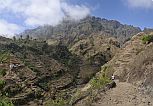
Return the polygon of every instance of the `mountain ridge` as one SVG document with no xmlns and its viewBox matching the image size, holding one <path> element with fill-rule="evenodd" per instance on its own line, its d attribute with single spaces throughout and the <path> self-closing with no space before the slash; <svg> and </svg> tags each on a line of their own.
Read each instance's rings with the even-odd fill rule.
<svg viewBox="0 0 153 106">
<path fill-rule="evenodd" d="M 64 41 L 71 42 L 75 42 L 73 41 L 80 39 L 78 38 L 89 36 L 94 33 L 102 33 L 109 36 L 113 36 L 117 38 L 121 43 L 123 43 L 128 39 L 139 32 L 141 32 L 141 29 L 138 27 L 134 27 L 131 25 L 124 25 L 119 22 L 115 20 L 109 20 L 102 18 L 91 16 L 89 16 L 77 22 L 71 21 L 64 21 L 60 24 L 54 27 L 49 25 L 43 26 L 41 26 L 37 28 L 29 30 L 27 30 L 20 34 L 18 35 L 26 36 L 28 35 L 33 37 L 47 39 L 53 38 L 58 39 L 62 38 L 66 40 Z"/>
</svg>

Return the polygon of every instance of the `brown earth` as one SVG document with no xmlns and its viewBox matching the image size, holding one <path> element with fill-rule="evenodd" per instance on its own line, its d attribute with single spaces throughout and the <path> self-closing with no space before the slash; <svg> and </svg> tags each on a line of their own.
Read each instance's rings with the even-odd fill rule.
<svg viewBox="0 0 153 106">
<path fill-rule="evenodd" d="M 129 83 L 125 82 L 119 82 L 116 87 L 109 90 L 104 93 L 102 92 L 98 94 L 96 99 L 98 100 L 90 106 L 152 106 L 153 104 L 153 98 L 152 98 L 148 95 L 146 95 L 140 92 L 137 88 L 138 87 L 136 87 Z"/>
</svg>

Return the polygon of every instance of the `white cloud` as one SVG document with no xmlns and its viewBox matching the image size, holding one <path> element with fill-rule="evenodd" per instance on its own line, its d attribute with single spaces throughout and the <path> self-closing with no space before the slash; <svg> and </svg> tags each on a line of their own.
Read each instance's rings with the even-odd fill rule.
<svg viewBox="0 0 153 106">
<path fill-rule="evenodd" d="M 10 38 L 15 35 L 14 34 L 14 33 L 18 33 L 21 29 L 21 27 L 17 25 L 12 23 L 8 23 L 7 21 L 0 19 L 0 35 L 7 37 L 11 37 Z"/>
<path fill-rule="evenodd" d="M 153 9 L 153 0 L 127 0 L 128 5 L 133 8 L 142 8 L 149 9 Z"/>
<path fill-rule="evenodd" d="M 61 1 L 59 0 L 32 0 L 30 3 L 30 5 L 26 7 L 26 8 L 23 12 L 25 16 L 27 16 L 26 20 L 25 21 L 26 24 L 29 25 L 33 26 L 34 25 L 41 25 L 48 24 L 55 25 L 59 23 L 63 18 L 64 16 L 61 5 Z"/>
<path fill-rule="evenodd" d="M 83 5 L 76 5 L 68 4 L 66 0 L 0 0 L 0 12 L 3 10 L 14 13 L 15 15 L 19 15 L 23 17 L 24 17 L 24 23 L 28 26 L 37 26 L 47 24 L 52 25 L 56 25 L 61 21 L 67 16 L 68 16 L 72 19 L 78 20 L 83 18 L 90 14 L 90 9 L 87 7 Z"/>
<path fill-rule="evenodd" d="M 68 5 L 67 3 L 63 3 L 63 5 L 62 6 L 64 11 L 66 15 L 75 20 L 79 20 L 84 18 L 85 17 L 89 14 L 90 14 L 90 12 L 89 8 L 85 7 L 87 6 L 81 5 L 82 6 L 76 5 Z"/>
</svg>

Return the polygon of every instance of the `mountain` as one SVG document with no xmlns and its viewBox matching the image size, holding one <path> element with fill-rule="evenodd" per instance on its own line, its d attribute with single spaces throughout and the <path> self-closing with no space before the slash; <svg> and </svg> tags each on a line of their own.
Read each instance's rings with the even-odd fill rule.
<svg viewBox="0 0 153 106">
<path fill-rule="evenodd" d="M 81 20 L 78 22 L 67 20 L 65 20 L 60 24 L 54 27 L 49 25 L 41 26 L 35 29 L 27 30 L 20 34 L 20 35 L 25 36 L 29 35 L 35 38 L 39 38 L 48 39 L 52 38 L 57 39 L 64 39 L 65 42 L 63 42 L 67 44 L 77 41 L 83 37 L 89 36 L 94 33 L 99 33 L 105 35 L 116 37 L 120 42 L 121 43 L 123 43 L 134 35 L 141 31 L 141 29 L 137 27 L 134 27 L 130 25 L 124 25 L 119 22 L 115 20 L 111 20 L 103 19 L 95 17 L 92 17 L 90 16 L 86 18 Z"/>
<path fill-rule="evenodd" d="M 153 41 L 152 29 L 145 29 L 143 33 L 139 28 L 128 25 L 123 25 L 117 21 L 104 19 L 93 17 L 88 17 L 78 22 L 68 20 L 65 20 L 60 24 L 56 26 L 41 26 L 35 29 L 25 31 L 12 39 L 6 38 L 0 36 L 0 104 L 12 106 L 85 106 L 112 106 L 116 105 L 125 106 L 149 106 L 153 105 L 152 90 L 153 86 L 152 81 L 152 63 L 153 57 L 152 53 Z M 113 82 L 111 79 L 112 74 L 116 76 Z"/>
<path fill-rule="evenodd" d="M 153 29 L 151 28 L 144 28 L 143 32 L 148 33 L 149 33 L 153 32 Z"/>
</svg>

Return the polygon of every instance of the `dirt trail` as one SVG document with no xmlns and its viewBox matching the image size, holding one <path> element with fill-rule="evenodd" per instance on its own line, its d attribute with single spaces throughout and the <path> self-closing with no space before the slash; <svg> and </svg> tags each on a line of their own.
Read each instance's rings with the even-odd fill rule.
<svg viewBox="0 0 153 106">
<path fill-rule="evenodd" d="M 95 102 L 97 103 L 93 103 L 92 106 L 153 106 L 153 98 L 149 97 L 148 95 L 142 94 L 138 91 L 136 87 L 129 83 L 123 82 L 118 82 L 116 88 L 111 89 L 106 92 L 105 94 L 103 93 L 99 94 L 98 97 L 99 99 Z"/>
</svg>

